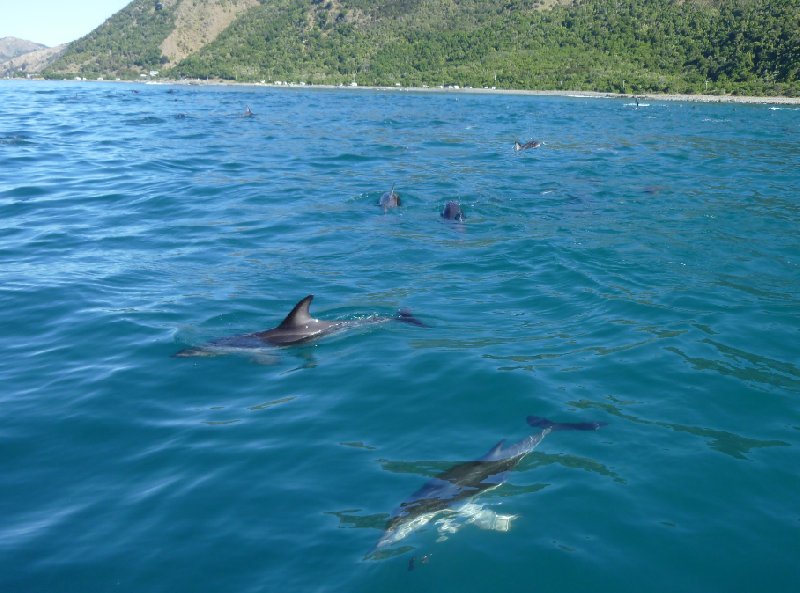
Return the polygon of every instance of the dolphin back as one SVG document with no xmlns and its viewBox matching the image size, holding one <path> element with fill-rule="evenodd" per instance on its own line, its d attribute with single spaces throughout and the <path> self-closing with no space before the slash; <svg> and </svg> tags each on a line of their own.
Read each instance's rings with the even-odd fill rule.
<svg viewBox="0 0 800 593">
<path fill-rule="evenodd" d="M 572 423 L 557 423 L 543 417 L 533 416 L 528 416 L 526 420 L 529 425 L 536 428 L 547 429 L 554 431 L 579 430 L 582 431 L 596 431 L 601 427 L 606 425 L 606 423 L 598 422 Z"/>
<path fill-rule="evenodd" d="M 395 318 L 398 322 L 399 321 L 420 327 L 429 327 L 428 325 L 414 317 L 410 310 L 406 309 L 400 309 L 397 314 Z"/>
</svg>

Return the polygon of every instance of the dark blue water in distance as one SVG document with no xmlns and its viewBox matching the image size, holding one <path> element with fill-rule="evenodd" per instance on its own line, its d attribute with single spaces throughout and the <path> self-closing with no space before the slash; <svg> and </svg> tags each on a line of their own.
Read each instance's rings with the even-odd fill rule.
<svg viewBox="0 0 800 593">
<path fill-rule="evenodd" d="M 800 111 L 791 107 L 654 101 L 637 109 L 624 99 L 385 91 L 26 82 L 2 82 L 0 100 L 0 591 L 13 593 L 406 592 L 797 592 L 800 579 Z M 445 515 L 372 555 L 390 513 L 434 474 L 483 455 L 501 439 L 515 442 L 536 431 L 525 423 L 529 414 L 567 422 L 607 422 L 598 432 L 553 432 L 508 475 L 508 482 L 470 501 L 478 508 L 513 517 L 508 531 L 486 529 L 458 514 Z M 274 327 L 305 294 L 315 294 L 312 312 L 322 319 L 357 320 L 409 308 L 428 328 L 399 323 L 369 325 L 296 347 L 204 358 L 172 358 L 172 353 L 213 339 Z M 468 217 L 462 225 L 438 217 L 447 200 L 458 200 Z M 394 184 L 403 207 L 384 213 L 375 203 Z M 514 138 L 543 140 L 538 150 L 514 153 Z"/>
</svg>

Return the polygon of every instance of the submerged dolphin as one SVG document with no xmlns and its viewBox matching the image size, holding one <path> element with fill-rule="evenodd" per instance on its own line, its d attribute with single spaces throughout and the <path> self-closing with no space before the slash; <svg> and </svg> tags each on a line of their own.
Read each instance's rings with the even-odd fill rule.
<svg viewBox="0 0 800 593">
<path fill-rule="evenodd" d="M 394 184 L 390 191 L 383 193 L 379 200 L 378 205 L 382 207 L 385 213 L 389 209 L 401 206 L 401 202 L 400 195 L 394 191 Z"/>
<path fill-rule="evenodd" d="M 396 543 L 430 522 L 439 515 L 456 513 L 468 506 L 473 506 L 467 510 L 472 522 L 483 521 L 484 527 L 505 531 L 514 517 L 498 515 L 469 503 L 473 498 L 486 491 L 497 487 L 505 481 L 508 473 L 552 431 L 567 430 L 595 431 L 605 423 L 557 423 L 541 417 L 529 416 L 527 420 L 528 424 L 542 430 L 504 448 L 505 439 L 500 441 L 480 459 L 459 464 L 447 470 L 428 481 L 398 508 L 389 519 L 384 532 L 376 547 L 376 551 Z"/>
<path fill-rule="evenodd" d="M 522 145 L 518 140 L 515 140 L 514 146 L 514 150 L 518 151 L 537 148 L 541 146 L 541 142 L 536 140 L 530 140 Z"/>
<path fill-rule="evenodd" d="M 425 327 L 423 323 L 418 320 L 407 310 L 400 310 L 397 315 L 392 317 L 375 315 L 357 320 L 326 321 L 313 318 L 310 313 L 309 308 L 314 296 L 308 295 L 297 303 L 293 309 L 277 327 L 259 332 L 220 338 L 198 347 L 191 347 L 175 353 L 172 357 L 212 356 L 229 351 L 248 349 L 258 349 L 267 346 L 286 346 L 307 342 L 349 328 L 370 324 L 378 324 L 394 320 Z"/>
<path fill-rule="evenodd" d="M 445 206 L 441 214 L 441 217 L 447 220 L 453 220 L 461 222 L 465 221 L 465 216 L 460 206 L 457 202 L 453 201 L 449 201 Z"/>
</svg>

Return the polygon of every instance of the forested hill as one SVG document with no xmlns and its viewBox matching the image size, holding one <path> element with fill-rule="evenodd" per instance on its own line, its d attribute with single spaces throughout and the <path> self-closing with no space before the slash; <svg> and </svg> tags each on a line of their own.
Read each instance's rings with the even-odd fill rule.
<svg viewBox="0 0 800 593">
<path fill-rule="evenodd" d="M 83 77 L 118 76 L 125 78 L 138 78 L 140 74 L 162 70 L 193 54 L 212 41 L 233 22 L 249 10 L 259 6 L 259 0 L 135 0 L 86 36 L 70 44 L 65 53 L 46 70 L 45 75 L 53 79 L 78 75 Z"/>
<path fill-rule="evenodd" d="M 355 82 L 362 85 L 426 85 L 495 86 L 504 88 L 563 89 L 633 92 L 691 92 L 800 95 L 800 0 L 578 0 L 571 4 L 548 0 L 288 0 L 180 0 L 164 1 L 159 11 L 150 0 L 137 0 L 88 37 L 74 43 L 63 59 L 52 67 L 50 76 L 132 74 L 152 69 L 167 77 L 216 78 L 235 80 L 283 80 L 333 84 Z M 221 32 L 179 58 L 164 53 L 164 42 L 176 28 L 178 11 L 207 4 L 235 5 L 238 11 Z"/>
</svg>

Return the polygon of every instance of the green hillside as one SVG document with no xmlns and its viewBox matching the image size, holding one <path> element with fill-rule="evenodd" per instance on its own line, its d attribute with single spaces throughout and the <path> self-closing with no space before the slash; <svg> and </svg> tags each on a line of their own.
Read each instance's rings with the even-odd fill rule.
<svg viewBox="0 0 800 593">
<path fill-rule="evenodd" d="M 565 89 L 634 92 L 701 92 L 800 95 L 800 0 L 580 0 L 574 3 L 543 5 L 540 0 L 265 0 L 236 19 L 214 40 L 161 74 L 166 76 L 247 81 L 267 79 L 334 84 L 356 81 L 362 85 L 425 85 L 496 86 L 504 88 Z M 163 60 L 157 49 L 174 24 L 167 6 L 157 14 L 148 0 L 137 0 L 88 37 L 76 42 L 50 74 L 68 72 L 67 60 L 101 74 L 105 66 L 119 72 L 159 66 Z"/>
<path fill-rule="evenodd" d="M 116 75 L 129 78 L 136 77 L 141 73 L 160 68 L 162 55 L 159 46 L 175 27 L 174 11 L 170 6 L 156 12 L 153 0 L 134 0 L 88 35 L 70 44 L 64 54 L 45 71 L 45 76 L 52 78 L 75 75 L 95 77 Z"/>
</svg>

